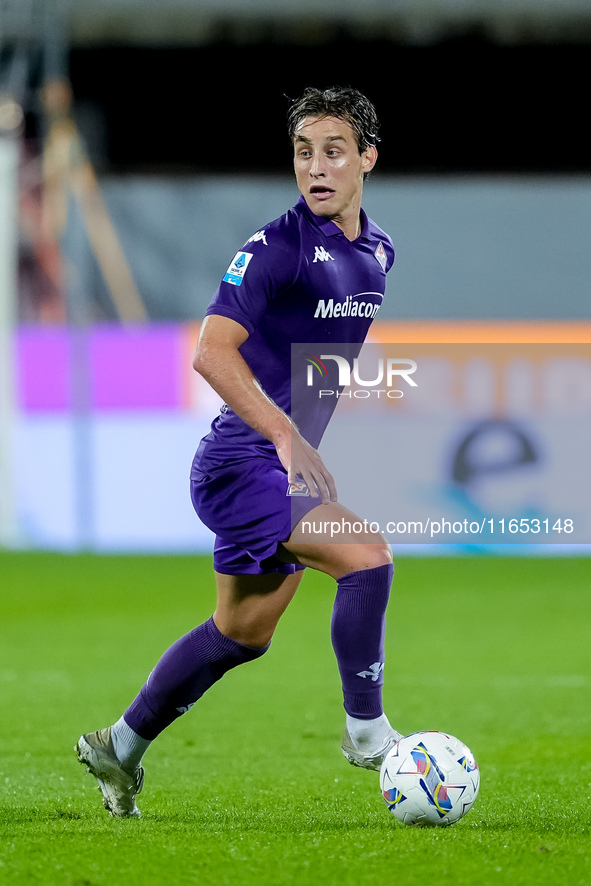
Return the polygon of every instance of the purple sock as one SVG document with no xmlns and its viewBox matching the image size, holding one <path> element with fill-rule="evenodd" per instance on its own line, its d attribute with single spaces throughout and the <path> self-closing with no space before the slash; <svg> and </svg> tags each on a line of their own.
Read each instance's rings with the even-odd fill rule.
<svg viewBox="0 0 591 886">
<path fill-rule="evenodd" d="M 195 628 L 176 642 L 164 653 L 136 698 L 124 714 L 125 723 L 144 739 L 152 740 L 177 718 L 187 711 L 207 690 L 229 670 L 241 664 L 259 657 L 270 647 L 252 647 L 241 644 L 223 635 L 211 619 Z"/>
<path fill-rule="evenodd" d="M 373 719 L 383 714 L 382 697 L 384 657 L 385 617 L 394 570 L 392 563 L 375 568 L 348 573 L 339 579 L 332 617 L 331 631 L 332 641 L 342 681 L 345 711 L 351 716 L 360 719 Z"/>
</svg>

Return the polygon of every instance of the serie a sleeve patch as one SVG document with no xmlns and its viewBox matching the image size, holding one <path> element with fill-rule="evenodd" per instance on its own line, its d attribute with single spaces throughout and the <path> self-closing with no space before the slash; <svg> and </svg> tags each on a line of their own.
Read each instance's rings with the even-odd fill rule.
<svg viewBox="0 0 591 886">
<path fill-rule="evenodd" d="M 223 278 L 223 281 L 240 287 L 249 263 L 253 257 L 252 253 L 249 253 L 240 251 L 235 256 L 229 266 L 226 273 Z"/>
</svg>

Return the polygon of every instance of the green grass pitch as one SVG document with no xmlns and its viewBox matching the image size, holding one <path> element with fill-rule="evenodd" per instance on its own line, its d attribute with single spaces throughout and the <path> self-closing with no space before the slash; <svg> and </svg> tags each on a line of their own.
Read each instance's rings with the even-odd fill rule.
<svg viewBox="0 0 591 886">
<path fill-rule="evenodd" d="M 50 886 L 183 886 L 189 884 L 280 886 L 368 886 L 372 884 L 569 884 L 591 884 L 591 631 L 591 562 L 581 558 L 399 558 L 388 618 L 385 706 L 393 725 L 405 732 L 432 727 L 456 734 L 472 748 L 481 767 L 481 791 L 475 807 L 460 823 L 447 829 L 413 829 L 396 823 L 380 797 L 377 774 L 350 767 L 339 752 L 343 715 L 340 686 L 328 634 L 334 583 L 321 575 L 307 574 L 265 657 L 228 674 L 188 713 L 159 738 L 146 755 L 146 786 L 140 798 L 141 820 L 112 820 L 104 811 L 94 781 L 76 761 L 73 746 L 80 733 L 110 724 L 119 717 L 166 646 L 211 614 L 214 600 L 211 561 L 206 557 L 70 556 L 4 552 L 0 558 L 0 884 L 46 884 Z"/>
</svg>

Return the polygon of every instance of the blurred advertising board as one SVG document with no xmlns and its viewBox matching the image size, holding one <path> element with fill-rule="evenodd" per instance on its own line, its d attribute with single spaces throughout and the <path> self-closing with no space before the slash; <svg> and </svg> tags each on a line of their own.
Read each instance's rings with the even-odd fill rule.
<svg viewBox="0 0 591 886">
<path fill-rule="evenodd" d="M 335 344 L 306 344 L 294 348 L 294 385 L 307 395 L 301 411 L 318 409 L 318 403 L 332 404 L 335 410 L 319 450 L 336 481 L 340 502 L 395 544 L 467 544 L 586 545 L 591 543 L 591 344 L 401 343 L 374 342 L 364 345 L 357 357 Z M 320 511 L 316 524 L 310 523 L 310 541 L 342 541 L 345 535 L 335 526 L 321 528 Z M 306 363 L 306 379 L 295 365 Z M 355 540 L 348 524 L 349 540 Z"/>
<path fill-rule="evenodd" d="M 531 545 L 534 553 L 546 546 L 557 552 L 563 544 L 572 551 L 591 542 L 589 512 L 589 470 L 591 395 L 591 324 L 381 324 L 376 321 L 361 356 L 357 381 L 343 391 L 323 441 L 320 449 L 337 481 L 341 501 L 365 519 L 394 526 L 387 539 L 396 545 L 432 546 L 444 554 L 446 545 Z M 199 328 L 199 323 L 163 323 L 132 326 L 99 325 L 82 330 L 59 326 L 21 327 L 15 337 L 16 368 L 13 485 L 19 541 L 24 547 L 73 550 L 210 551 L 212 537 L 192 511 L 187 479 L 194 451 L 221 406 L 219 398 L 190 366 Z M 388 359 L 414 360 L 413 387 L 399 374 L 387 379 Z M 429 532 L 410 532 L 409 523 L 430 519 Z M 308 353 L 333 355 L 335 346 L 313 344 Z M 378 394 L 380 390 L 403 390 L 403 397 Z M 380 358 L 384 361 L 384 384 L 377 381 Z M 337 371 L 336 361 L 323 361 Z"/>
</svg>

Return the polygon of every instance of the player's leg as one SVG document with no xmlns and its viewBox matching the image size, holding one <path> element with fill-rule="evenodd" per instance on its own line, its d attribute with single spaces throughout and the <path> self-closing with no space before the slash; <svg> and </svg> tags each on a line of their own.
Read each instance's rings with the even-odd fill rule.
<svg viewBox="0 0 591 886">
<path fill-rule="evenodd" d="M 132 730 L 144 739 L 151 741 L 176 719 L 188 711 L 203 694 L 228 671 L 239 665 L 255 659 L 266 652 L 278 621 L 296 590 L 302 573 L 291 574 L 231 575 L 216 573 L 217 605 L 213 616 L 176 641 L 162 656 L 134 701 L 125 713 L 123 719 Z M 121 741 L 121 753 L 125 754 L 127 749 Z"/>
<path fill-rule="evenodd" d="M 240 643 L 255 647 L 263 647 L 269 643 L 280 619 L 293 597 L 304 573 L 299 571 L 289 575 L 274 573 L 262 575 L 235 575 L 216 573 L 217 603 L 213 618 L 216 625 L 223 634 Z"/>
<path fill-rule="evenodd" d="M 134 800 L 143 785 L 142 758 L 152 741 L 175 720 L 190 709 L 201 696 L 228 671 L 237 666 L 260 657 L 267 650 L 277 623 L 293 596 L 301 579 L 301 571 L 289 574 L 237 575 L 216 574 L 218 601 L 214 615 L 174 643 L 161 657 L 138 695 L 120 719 L 111 727 L 81 736 L 77 746 L 78 757 L 96 777 L 103 794 L 105 806 L 113 815 L 121 817 L 136 817 L 140 815 Z"/>
<path fill-rule="evenodd" d="M 289 540 L 283 547 L 292 560 L 330 575 L 338 582 L 331 624 L 331 636 L 342 682 L 346 722 L 343 751 L 349 761 L 364 768 L 378 768 L 386 752 L 400 736 L 391 726 L 383 711 L 382 698 L 385 634 L 385 619 L 394 569 L 390 547 L 382 536 L 366 527 L 361 531 L 354 531 L 363 525 L 356 516 L 336 502 L 315 507 L 295 528 Z"/>
</svg>

